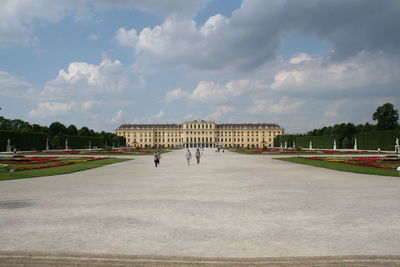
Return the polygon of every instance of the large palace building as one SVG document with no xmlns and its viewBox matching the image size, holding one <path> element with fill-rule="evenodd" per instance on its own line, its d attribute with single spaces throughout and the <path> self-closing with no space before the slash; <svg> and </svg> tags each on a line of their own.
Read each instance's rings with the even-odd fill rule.
<svg viewBox="0 0 400 267">
<path fill-rule="evenodd" d="M 162 147 L 171 148 L 194 147 L 240 147 L 259 148 L 272 146 L 274 137 L 284 133 L 284 129 L 276 124 L 270 124 L 260 123 L 254 124 L 250 123 L 234 124 L 217 124 L 212 121 L 196 120 L 186 122 L 179 124 L 126 124 L 122 125 L 116 129 L 116 134 L 125 137 L 128 146 L 144 148 L 145 147 Z"/>
</svg>

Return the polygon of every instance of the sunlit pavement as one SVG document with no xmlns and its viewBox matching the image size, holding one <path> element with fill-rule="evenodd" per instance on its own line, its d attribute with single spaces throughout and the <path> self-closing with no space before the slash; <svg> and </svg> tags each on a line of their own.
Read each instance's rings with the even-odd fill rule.
<svg viewBox="0 0 400 267">
<path fill-rule="evenodd" d="M 400 178 L 347 173 L 278 161 L 267 155 L 246 155 L 229 152 L 217 153 L 210 149 L 205 151 L 200 164 L 196 164 L 194 156 L 189 167 L 185 158 L 185 149 L 161 155 L 161 166 L 155 169 L 152 156 L 134 156 L 134 160 L 72 174 L 0 182 L 0 251 L 26 251 L 100 253 L 134 255 L 156 255 L 210 257 L 256 257 L 366 255 L 400 255 Z"/>
</svg>

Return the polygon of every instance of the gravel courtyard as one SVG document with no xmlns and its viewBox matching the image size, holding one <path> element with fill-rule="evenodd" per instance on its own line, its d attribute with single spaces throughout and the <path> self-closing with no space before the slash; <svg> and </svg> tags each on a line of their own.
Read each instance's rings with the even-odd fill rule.
<svg viewBox="0 0 400 267">
<path fill-rule="evenodd" d="M 199 166 L 192 160 L 190 167 L 186 165 L 185 150 L 180 150 L 162 155 L 161 166 L 155 169 L 151 156 L 136 156 L 134 160 L 72 174 L 0 182 L 0 251 L 23 251 L 66 252 L 207 257 L 270 257 L 293 256 L 380 255 L 400 255 L 400 178 L 347 173 L 278 161 L 269 156 L 245 155 L 230 152 L 218 153 L 210 149 L 205 151 Z"/>
</svg>

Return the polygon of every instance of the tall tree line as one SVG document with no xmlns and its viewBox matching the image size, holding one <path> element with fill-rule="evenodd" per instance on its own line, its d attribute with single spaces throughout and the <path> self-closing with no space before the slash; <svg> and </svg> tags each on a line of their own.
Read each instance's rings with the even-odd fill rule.
<svg viewBox="0 0 400 267">
<path fill-rule="evenodd" d="M 103 131 L 101 132 L 96 132 L 92 129 L 85 126 L 79 129 L 73 124 L 66 126 L 59 122 L 52 122 L 49 127 L 36 124 L 31 124 L 28 122 L 18 119 L 7 119 L 0 115 L 0 130 L 10 130 L 20 132 L 44 133 L 48 135 L 55 143 L 59 143 L 56 141 L 62 136 L 79 136 L 96 137 L 100 137 L 104 139 L 106 144 L 110 146 L 114 144 L 117 145 L 118 143 L 122 146 L 121 137 L 117 136 L 116 134 Z"/>
<path fill-rule="evenodd" d="M 368 123 L 355 125 L 352 123 L 343 123 L 312 130 L 304 134 L 300 134 L 296 136 L 312 136 L 335 135 L 339 135 L 339 141 L 342 145 L 343 148 L 349 148 L 354 145 L 354 137 L 358 134 L 364 132 L 384 131 L 389 130 L 400 130 L 400 125 L 398 124 L 399 118 L 399 113 L 397 109 L 395 109 L 394 105 L 390 103 L 387 103 L 377 108 L 376 112 L 373 113 L 372 118 L 374 121 L 378 121 L 376 125 Z"/>
</svg>

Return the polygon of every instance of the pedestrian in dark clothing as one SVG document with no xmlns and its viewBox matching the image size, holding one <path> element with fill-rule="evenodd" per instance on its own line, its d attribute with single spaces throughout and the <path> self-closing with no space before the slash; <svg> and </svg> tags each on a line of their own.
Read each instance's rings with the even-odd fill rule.
<svg viewBox="0 0 400 267">
<path fill-rule="evenodd" d="M 199 164 L 200 163 L 201 153 L 199 148 L 198 147 L 195 155 L 197 160 L 197 164 Z"/>
<path fill-rule="evenodd" d="M 156 152 L 154 155 L 154 159 L 155 167 L 157 167 L 159 165 L 160 161 L 160 157 L 161 157 L 159 153 L 160 152 Z"/>
</svg>

